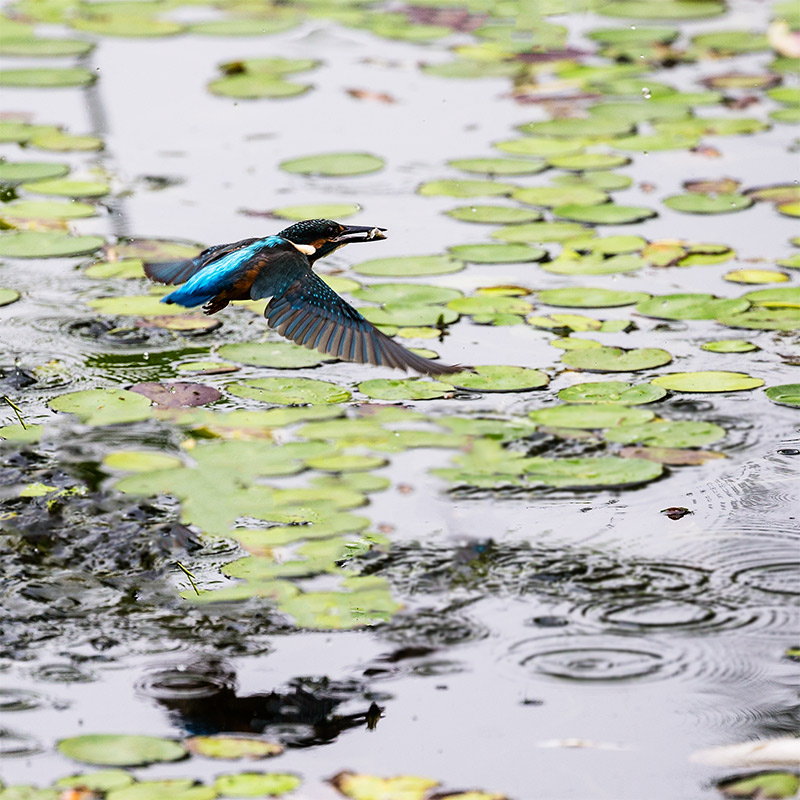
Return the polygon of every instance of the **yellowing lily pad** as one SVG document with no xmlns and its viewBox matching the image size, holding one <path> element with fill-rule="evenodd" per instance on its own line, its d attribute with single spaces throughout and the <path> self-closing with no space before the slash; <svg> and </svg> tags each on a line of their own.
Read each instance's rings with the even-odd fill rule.
<svg viewBox="0 0 800 800">
<path fill-rule="evenodd" d="M 342 795 L 353 800 L 423 800 L 429 790 L 437 786 L 439 781 L 415 776 L 402 776 L 390 778 L 384 778 L 347 772 L 342 772 L 333 777 L 330 782 L 338 791 Z"/>
<path fill-rule="evenodd" d="M 133 767 L 156 763 L 177 761 L 188 755 L 183 745 L 172 740 L 147 736 L 102 734 L 91 734 L 59 740 L 57 747 L 64 756 L 88 764 Z"/>
<path fill-rule="evenodd" d="M 784 283 L 790 280 L 789 276 L 785 273 L 772 270 L 744 269 L 728 272 L 722 277 L 726 280 L 735 283 L 752 284 Z"/>
<path fill-rule="evenodd" d="M 764 381 L 739 372 L 714 371 L 701 371 L 699 372 L 691 372 L 673 373 L 655 378 L 651 383 L 669 390 L 681 392 L 724 392 L 750 390 L 764 385 Z"/>
<path fill-rule="evenodd" d="M 385 163 L 383 159 L 367 153 L 329 153 L 293 159 L 281 162 L 280 168 L 287 172 L 309 175 L 332 176 L 351 176 L 371 173 L 381 170 Z"/>
<path fill-rule="evenodd" d="M 280 744 L 253 737 L 218 735 L 214 736 L 196 736 L 188 739 L 183 743 L 192 754 L 211 758 L 232 760 L 237 759 L 259 759 L 276 756 L 282 753 L 285 748 Z"/>
</svg>

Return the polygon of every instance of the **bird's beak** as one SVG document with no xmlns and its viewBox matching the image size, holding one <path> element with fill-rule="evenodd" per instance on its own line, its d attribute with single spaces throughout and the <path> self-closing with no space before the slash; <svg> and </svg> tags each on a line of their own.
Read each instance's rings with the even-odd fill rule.
<svg viewBox="0 0 800 800">
<path fill-rule="evenodd" d="M 330 240 L 332 243 L 343 244 L 354 242 L 365 242 L 386 239 L 385 228 L 372 227 L 366 226 L 349 226 L 338 236 Z"/>
</svg>

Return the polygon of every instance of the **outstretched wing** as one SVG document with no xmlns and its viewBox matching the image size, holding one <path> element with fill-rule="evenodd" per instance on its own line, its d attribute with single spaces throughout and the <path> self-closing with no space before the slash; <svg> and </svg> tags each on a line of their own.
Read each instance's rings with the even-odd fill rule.
<svg viewBox="0 0 800 800">
<path fill-rule="evenodd" d="M 283 336 L 307 348 L 315 349 L 343 360 L 416 371 L 427 375 L 439 375 L 463 371 L 463 367 L 441 364 L 414 354 L 378 330 L 356 310 L 340 297 L 311 270 L 306 259 L 299 255 L 285 259 L 281 267 L 259 277 L 255 282 L 251 291 L 253 299 L 273 295 L 265 311 L 268 325 Z"/>
<path fill-rule="evenodd" d="M 184 260 L 164 262 L 145 263 L 144 268 L 145 274 L 152 280 L 165 284 L 174 285 L 184 283 L 215 260 L 228 255 L 259 241 L 259 238 L 250 238 L 236 242 L 212 246 L 204 250 L 194 258 Z"/>
</svg>

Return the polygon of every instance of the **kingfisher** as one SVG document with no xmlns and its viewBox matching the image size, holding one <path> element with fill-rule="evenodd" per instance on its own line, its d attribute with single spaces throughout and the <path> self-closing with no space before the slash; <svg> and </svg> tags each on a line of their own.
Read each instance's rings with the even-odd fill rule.
<svg viewBox="0 0 800 800">
<path fill-rule="evenodd" d="M 297 222 L 274 235 L 211 246 L 192 259 L 144 264 L 146 276 L 157 282 L 182 286 L 164 297 L 161 302 L 181 305 L 188 308 L 202 306 L 206 315 L 215 313 L 234 301 L 272 297 L 264 312 L 268 326 L 297 344 L 349 361 L 416 371 L 430 376 L 461 372 L 466 367 L 441 364 L 413 353 L 380 331 L 330 288 L 312 269 L 315 262 L 351 242 L 367 242 L 385 239 L 385 228 L 344 225 L 326 218 Z"/>
</svg>

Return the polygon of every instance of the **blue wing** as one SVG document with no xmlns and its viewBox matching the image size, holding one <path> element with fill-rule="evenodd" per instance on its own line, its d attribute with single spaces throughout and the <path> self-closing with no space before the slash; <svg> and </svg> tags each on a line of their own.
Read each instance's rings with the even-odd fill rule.
<svg viewBox="0 0 800 800">
<path fill-rule="evenodd" d="M 411 369 L 423 374 L 438 375 L 462 371 L 462 367 L 444 365 L 414 354 L 378 330 L 356 310 L 340 297 L 311 270 L 307 260 L 298 253 L 299 258 L 292 257 L 285 260 L 280 269 L 259 275 L 250 291 L 253 299 L 273 295 L 265 311 L 268 325 L 283 336 L 305 347 L 318 350 L 344 360 L 390 367 L 406 370 Z"/>
<path fill-rule="evenodd" d="M 145 263 L 144 268 L 145 274 L 152 280 L 166 284 L 180 284 L 185 282 L 216 259 L 242 249 L 263 239 L 257 238 L 249 238 L 237 242 L 212 246 L 204 250 L 194 258 L 169 262 Z"/>
</svg>

